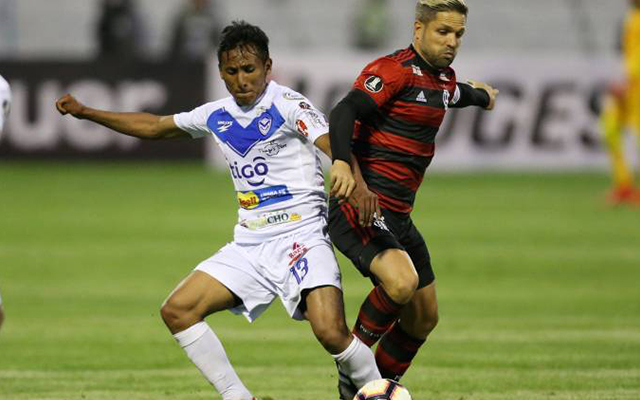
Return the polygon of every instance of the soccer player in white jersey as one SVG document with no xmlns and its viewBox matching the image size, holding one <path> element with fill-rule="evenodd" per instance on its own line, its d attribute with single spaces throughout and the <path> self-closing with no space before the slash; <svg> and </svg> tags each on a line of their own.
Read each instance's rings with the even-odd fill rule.
<svg viewBox="0 0 640 400">
<path fill-rule="evenodd" d="M 345 320 L 339 268 L 326 232 L 326 200 L 323 177 L 317 147 L 326 153 L 330 153 L 327 121 L 303 96 L 267 78 L 272 66 L 268 48 L 268 38 L 260 28 L 241 21 L 224 28 L 218 52 L 219 72 L 231 96 L 173 116 L 158 116 L 146 113 L 116 113 L 88 108 L 68 94 L 55 104 L 61 113 L 96 122 L 124 134 L 149 139 L 213 136 L 228 162 L 238 198 L 239 216 L 232 242 L 201 263 L 173 291 L 162 306 L 161 314 L 166 324 L 188 356 L 225 400 L 249 400 L 253 397 L 234 371 L 217 336 L 203 319 L 209 315 L 224 309 L 243 315 L 251 322 L 258 317 L 275 298 L 279 297 L 292 319 L 308 319 L 316 338 L 333 357 L 341 370 L 359 387 L 379 376 L 372 351 L 349 332 Z"/>
<path fill-rule="evenodd" d="M 0 75 L 0 135 L 3 132 L 4 126 L 9 114 L 11 103 L 11 93 L 9 85 L 7 81 Z M 2 326 L 4 319 L 4 311 L 2 307 L 2 299 L 0 294 L 0 327 Z"/>
</svg>

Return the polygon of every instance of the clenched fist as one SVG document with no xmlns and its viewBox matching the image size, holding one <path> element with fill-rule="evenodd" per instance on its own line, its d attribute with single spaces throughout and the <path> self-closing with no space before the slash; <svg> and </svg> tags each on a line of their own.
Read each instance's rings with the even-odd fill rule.
<svg viewBox="0 0 640 400">
<path fill-rule="evenodd" d="M 67 94 L 57 100 L 56 105 L 57 110 L 63 115 L 70 114 L 77 118 L 82 118 L 85 107 L 83 104 L 78 101 L 74 97 L 69 94 Z"/>
</svg>

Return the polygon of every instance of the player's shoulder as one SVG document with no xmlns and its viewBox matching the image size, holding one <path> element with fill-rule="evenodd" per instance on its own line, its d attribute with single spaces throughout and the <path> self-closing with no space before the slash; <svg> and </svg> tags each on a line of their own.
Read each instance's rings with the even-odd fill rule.
<svg viewBox="0 0 640 400">
<path fill-rule="evenodd" d="M 299 108 L 307 109 L 315 108 L 305 96 L 298 92 L 286 86 L 278 84 L 272 81 L 272 84 L 275 85 L 274 92 L 273 101 L 277 108 L 284 110 L 296 109 Z"/>
<path fill-rule="evenodd" d="M 380 57 L 367 64 L 363 70 L 364 73 L 367 73 L 381 75 L 387 73 L 392 73 L 399 74 L 410 71 L 411 60 L 415 57 L 415 53 L 409 47 L 404 49 L 401 49 L 394 52 Z"/>
<path fill-rule="evenodd" d="M 1 74 L 0 76 L 0 92 L 5 93 L 10 93 L 10 87 L 8 81 L 7 82 Z"/>
</svg>

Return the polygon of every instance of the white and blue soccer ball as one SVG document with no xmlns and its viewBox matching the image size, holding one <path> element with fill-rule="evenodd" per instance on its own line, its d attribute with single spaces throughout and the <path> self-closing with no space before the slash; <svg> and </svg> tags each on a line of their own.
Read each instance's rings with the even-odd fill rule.
<svg viewBox="0 0 640 400">
<path fill-rule="evenodd" d="M 394 380 L 386 379 L 378 379 L 368 383 L 361 388 L 355 396 L 353 400 L 412 400 L 410 393 L 404 386 Z"/>
</svg>

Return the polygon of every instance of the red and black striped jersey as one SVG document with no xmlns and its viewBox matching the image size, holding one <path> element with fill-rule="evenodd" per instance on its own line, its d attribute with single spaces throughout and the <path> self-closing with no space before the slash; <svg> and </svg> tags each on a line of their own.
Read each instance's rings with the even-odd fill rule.
<svg viewBox="0 0 640 400">
<path fill-rule="evenodd" d="M 416 193 L 423 179 L 424 174 L 434 155 L 435 147 L 435 138 L 449 105 L 455 104 L 460 97 L 454 70 L 449 67 L 438 71 L 427 64 L 411 45 L 410 47 L 378 59 L 366 66 L 357 79 L 352 89 L 366 93 L 375 103 L 379 109 L 365 120 L 356 121 L 353 138 L 352 148 L 370 190 L 378 195 L 381 207 L 397 212 L 407 214 L 412 211 Z"/>
</svg>

